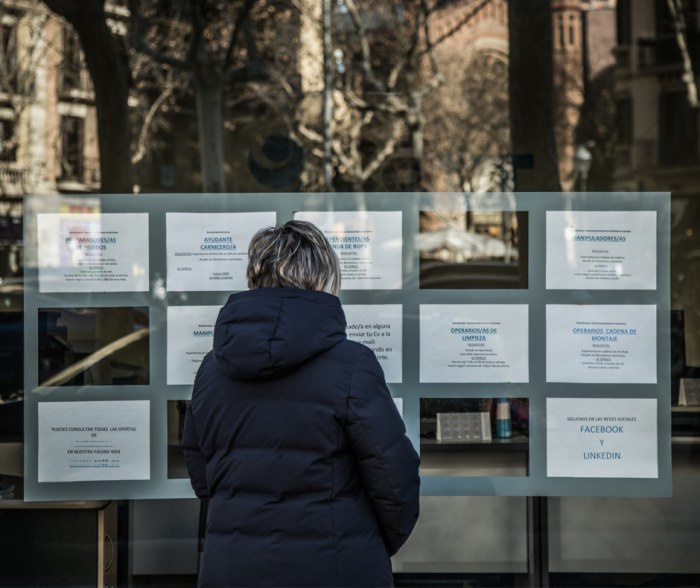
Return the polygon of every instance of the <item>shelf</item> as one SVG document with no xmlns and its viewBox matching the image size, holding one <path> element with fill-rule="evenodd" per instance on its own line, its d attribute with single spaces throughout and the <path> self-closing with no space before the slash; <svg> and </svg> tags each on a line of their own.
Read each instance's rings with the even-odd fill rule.
<svg viewBox="0 0 700 588">
<path fill-rule="evenodd" d="M 456 441 L 440 442 L 431 438 L 420 438 L 420 445 L 421 452 L 474 452 L 483 451 L 487 452 L 500 451 L 528 451 L 529 447 L 529 438 L 525 435 L 516 433 L 511 438 L 493 438 L 489 440 Z"/>
<path fill-rule="evenodd" d="M 694 436 L 689 436 L 685 435 L 681 436 L 672 436 L 672 445 L 700 445 L 700 435 Z"/>
<path fill-rule="evenodd" d="M 24 501 L 23 477 L 17 476 L 8 476 L 4 475 L 3 480 L 7 483 L 12 483 L 15 487 L 14 492 L 4 497 L 0 498 L 0 510 L 14 509 L 31 510 L 81 510 L 88 509 L 97 510 L 105 508 L 112 501 L 108 500 L 51 501 Z"/>
<path fill-rule="evenodd" d="M 700 413 L 700 406 L 672 406 L 672 413 Z"/>
</svg>

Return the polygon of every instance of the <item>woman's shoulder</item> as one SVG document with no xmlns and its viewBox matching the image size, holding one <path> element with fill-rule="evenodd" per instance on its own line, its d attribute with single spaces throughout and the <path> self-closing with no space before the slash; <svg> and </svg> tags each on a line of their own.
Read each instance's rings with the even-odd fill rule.
<svg viewBox="0 0 700 588">
<path fill-rule="evenodd" d="M 359 341 L 346 338 L 337 344 L 333 349 L 337 353 L 343 354 L 347 362 L 376 359 L 373 351 L 369 346 Z"/>
<path fill-rule="evenodd" d="M 374 351 L 367 345 L 359 341 L 346 339 L 333 348 L 332 352 L 336 361 L 340 361 L 345 369 L 343 370 L 351 379 L 360 373 L 371 374 L 376 377 L 383 379 L 383 371 L 377 359 Z"/>
</svg>

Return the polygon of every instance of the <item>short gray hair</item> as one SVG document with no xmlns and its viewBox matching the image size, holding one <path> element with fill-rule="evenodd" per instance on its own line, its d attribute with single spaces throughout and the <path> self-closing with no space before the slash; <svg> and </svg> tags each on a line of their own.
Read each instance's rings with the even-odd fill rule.
<svg viewBox="0 0 700 588">
<path fill-rule="evenodd" d="M 340 289 L 341 276 L 339 258 L 321 230 L 311 223 L 306 221 L 292 220 L 280 226 L 259 230 L 253 237 L 249 246 L 247 276 L 249 289 L 266 288 L 288 288 L 321 291 L 338 296 Z"/>
</svg>

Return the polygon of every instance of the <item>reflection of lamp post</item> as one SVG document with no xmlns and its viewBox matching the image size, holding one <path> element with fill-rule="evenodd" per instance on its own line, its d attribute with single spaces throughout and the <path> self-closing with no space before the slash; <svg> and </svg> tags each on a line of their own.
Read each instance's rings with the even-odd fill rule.
<svg viewBox="0 0 700 588">
<path fill-rule="evenodd" d="M 575 176 L 576 180 L 579 180 L 579 186 L 581 191 L 587 191 L 588 174 L 590 170 L 592 162 L 592 155 L 585 145 L 579 145 L 576 149 L 573 157 Z"/>
<path fill-rule="evenodd" d="M 324 153 L 323 160 L 323 167 L 325 187 L 327 191 L 333 191 L 331 128 L 333 117 L 332 89 L 333 77 L 331 58 L 332 43 L 331 36 L 331 0 L 323 0 L 322 11 L 323 78 L 324 78 L 323 91 L 323 149 Z"/>
</svg>

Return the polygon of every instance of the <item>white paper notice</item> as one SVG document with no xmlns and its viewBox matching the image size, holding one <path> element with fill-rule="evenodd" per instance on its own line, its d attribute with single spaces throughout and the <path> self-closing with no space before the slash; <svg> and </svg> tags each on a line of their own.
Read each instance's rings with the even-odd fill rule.
<svg viewBox="0 0 700 588">
<path fill-rule="evenodd" d="M 347 323 L 347 334 L 349 339 L 359 342 L 371 348 L 374 352 L 384 372 L 386 381 L 392 383 L 402 383 L 402 305 L 343 305 Z"/>
<path fill-rule="evenodd" d="M 547 305 L 546 312 L 546 382 L 597 383 L 657 383 L 656 317 L 656 305 Z"/>
<path fill-rule="evenodd" d="M 40 292 L 130 292 L 147 291 L 149 287 L 149 238 L 148 213 L 78 213 L 74 214 L 42 213 L 37 215 L 38 249 L 38 276 Z"/>
<path fill-rule="evenodd" d="M 598 478 L 658 478 L 657 441 L 657 399 L 575 398 L 547 398 L 546 406 L 547 456 L 547 477 Z"/>
<path fill-rule="evenodd" d="M 656 289 L 656 211 L 546 211 L 546 289 L 626 289 L 651 290 Z"/>
<path fill-rule="evenodd" d="M 150 480 L 150 402 L 145 400 L 133 401 L 38 402 L 38 482 L 65 482 L 119 480 Z"/>
<path fill-rule="evenodd" d="M 167 310 L 167 385 L 192 385 L 203 358 L 212 349 L 214 326 L 221 306 L 170 306 Z"/>
<path fill-rule="evenodd" d="M 469 382 L 480 383 L 507 382 L 528 382 L 529 377 L 528 354 L 528 305 L 420 305 L 420 382 L 451 383 Z"/>
<path fill-rule="evenodd" d="M 322 230 L 335 250 L 340 260 L 343 290 L 390 289 L 400 289 L 402 285 L 402 217 L 401 211 L 373 211 L 319 212 L 295 212 L 294 219 L 312 222 Z"/>
<path fill-rule="evenodd" d="M 258 230 L 276 225 L 276 212 L 243 212 L 241 213 L 166 213 L 167 285 L 168 291 L 238 291 L 247 289 L 247 280 L 246 275 L 248 248 L 251 239 Z"/>
</svg>

